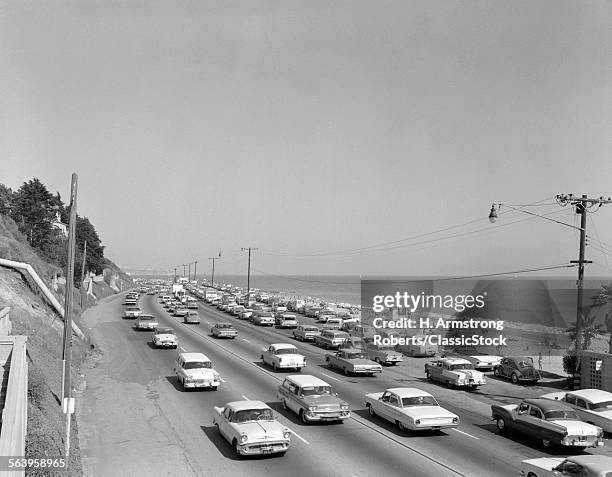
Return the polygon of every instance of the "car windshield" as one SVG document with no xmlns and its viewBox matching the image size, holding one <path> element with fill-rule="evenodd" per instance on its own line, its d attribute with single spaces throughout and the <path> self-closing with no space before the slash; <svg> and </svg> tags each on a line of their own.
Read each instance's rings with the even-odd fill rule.
<svg viewBox="0 0 612 477">
<path fill-rule="evenodd" d="M 517 360 L 517 364 L 519 368 L 522 368 L 533 367 L 533 361 L 529 358 L 522 358 L 519 360 Z"/>
<path fill-rule="evenodd" d="M 160 328 L 156 330 L 156 334 L 174 334 L 174 330 L 170 328 Z"/>
<path fill-rule="evenodd" d="M 217 324 L 216 327 L 219 328 L 232 328 L 232 325 L 230 324 Z"/>
<path fill-rule="evenodd" d="M 303 387 L 300 392 L 300 395 L 304 396 L 323 395 L 332 395 L 332 390 L 330 386 L 321 385 L 323 386 L 315 386 Z"/>
<path fill-rule="evenodd" d="M 270 420 L 274 420 L 273 414 L 271 409 L 262 408 L 264 409 L 254 409 L 237 411 L 232 417 L 231 422 L 238 423 L 243 423 L 253 421 Z"/>
<path fill-rule="evenodd" d="M 140 321 L 146 321 L 151 320 L 154 318 L 151 316 L 141 315 L 139 318 Z"/>
<path fill-rule="evenodd" d="M 417 397 L 406 397 L 402 398 L 402 404 L 404 407 L 417 406 L 438 406 L 436 399 L 432 396 L 419 396 Z"/>
<path fill-rule="evenodd" d="M 282 348 L 276 350 L 276 354 L 280 355 L 283 354 L 294 354 L 297 352 L 297 348 Z"/>
<path fill-rule="evenodd" d="M 303 327 L 303 331 L 307 332 L 310 331 L 316 331 L 314 332 L 318 331 L 318 328 L 314 327 Z"/>
<path fill-rule="evenodd" d="M 212 363 L 209 361 L 195 361 L 191 362 L 187 362 L 183 365 L 184 369 L 208 369 L 212 368 Z"/>
<path fill-rule="evenodd" d="M 346 353 L 346 358 L 351 359 L 366 359 L 368 358 L 366 355 L 359 352 L 349 352 L 351 353 Z"/>
<path fill-rule="evenodd" d="M 604 402 L 594 403 L 590 403 L 589 406 L 590 409 L 596 411 L 601 411 L 605 410 L 612 409 L 612 401 L 602 401 Z"/>
<path fill-rule="evenodd" d="M 578 416 L 574 411 L 564 410 L 558 410 L 554 411 L 550 411 L 545 413 L 545 420 L 557 420 L 562 419 L 577 420 L 581 420 Z"/>
<path fill-rule="evenodd" d="M 459 364 L 451 365 L 450 368 L 452 370 L 462 370 L 460 369 L 472 370 L 474 369 L 473 365 L 470 363 L 461 363 L 463 364 Z"/>
<path fill-rule="evenodd" d="M 140 311 L 140 309 L 136 307 L 128 307 L 127 310 L 130 311 Z"/>
</svg>

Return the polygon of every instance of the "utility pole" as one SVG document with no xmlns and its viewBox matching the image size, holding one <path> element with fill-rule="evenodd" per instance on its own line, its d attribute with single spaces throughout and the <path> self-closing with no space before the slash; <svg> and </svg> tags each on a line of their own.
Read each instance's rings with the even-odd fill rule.
<svg viewBox="0 0 612 477">
<path fill-rule="evenodd" d="M 78 178 L 76 173 L 73 173 L 71 183 L 70 215 L 67 265 L 65 298 L 64 317 L 63 351 L 62 362 L 63 366 L 62 383 L 62 409 L 66 416 L 66 425 L 65 456 L 68 463 L 70 451 L 70 433 L 71 415 L 74 411 L 74 398 L 72 397 L 71 378 L 71 357 L 72 335 L 72 318 L 74 275 L 75 241 L 77 213 L 77 188 Z"/>
<path fill-rule="evenodd" d="M 177 280 L 177 267 L 174 267 L 174 282 L 178 281 Z"/>
<path fill-rule="evenodd" d="M 213 265 L 212 266 L 212 270 L 211 285 L 214 289 L 214 279 L 215 265 L 215 261 L 221 258 L 219 257 L 209 257 L 209 260 L 212 260 Z"/>
<path fill-rule="evenodd" d="M 584 265 L 593 261 L 585 260 L 587 212 L 595 206 L 599 209 L 603 205 L 612 203 L 612 199 L 603 197 L 595 198 L 589 198 L 586 194 L 579 197 L 569 194 L 557 195 L 556 199 L 559 205 L 564 206 L 570 205 L 575 207 L 575 212 L 580 215 L 581 220 L 580 231 L 579 256 L 578 260 L 573 260 L 569 263 L 578 263 L 577 296 L 576 333 L 576 364 L 574 376 L 574 388 L 580 388 L 580 371 L 582 348 L 582 337 L 584 318 L 583 309 Z"/>
<path fill-rule="evenodd" d="M 196 261 L 198 260 L 194 261 L 194 281 L 197 281 L 197 265 L 198 261 Z"/>
<path fill-rule="evenodd" d="M 83 283 L 85 270 L 86 263 L 87 249 L 87 241 L 85 241 L 84 246 L 83 259 L 82 263 L 81 278 L 81 284 Z"/>
<path fill-rule="evenodd" d="M 183 277 L 185 277 L 185 269 L 186 265 L 184 264 L 182 264 L 183 268 Z"/>
<path fill-rule="evenodd" d="M 188 281 L 191 282 L 191 261 L 188 265 Z"/>
<path fill-rule="evenodd" d="M 250 300 L 250 273 L 251 255 L 251 251 L 254 250 L 258 250 L 258 248 L 248 247 L 243 247 L 242 246 L 241 251 L 248 251 L 248 261 L 247 282 L 247 288 L 246 307 L 248 308 Z"/>
</svg>

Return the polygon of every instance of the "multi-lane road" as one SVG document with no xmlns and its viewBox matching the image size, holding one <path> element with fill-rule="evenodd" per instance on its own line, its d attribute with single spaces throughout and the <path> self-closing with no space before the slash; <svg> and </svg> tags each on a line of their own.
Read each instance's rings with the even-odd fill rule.
<svg viewBox="0 0 612 477">
<path fill-rule="evenodd" d="M 498 435 L 490 418 L 490 404 L 495 403 L 511 404 L 524 397 L 534 397 L 551 391 L 546 385 L 518 386 L 488 375 L 488 384 L 475 392 L 454 390 L 426 381 L 424 373 L 425 359 L 408 358 L 397 367 L 385 367 L 382 375 L 371 377 L 345 376 L 325 367 L 325 350 L 293 340 L 290 330 L 258 327 L 230 316 L 205 303 L 199 305 L 201 325 L 185 325 L 164 310 L 153 295 L 141 295 L 140 305 L 144 313 L 156 316 L 160 324 L 174 327 L 179 341 L 179 350 L 154 349 L 150 346 L 151 332 L 133 330 L 133 320 L 122 320 L 124 294 L 103 301 L 86 314 L 85 323 L 102 352 L 94 367 L 87 371 L 87 386 L 77 397 L 79 432 L 86 475 L 162 475 L 301 476 L 491 476 L 518 476 L 521 459 L 547 456 L 534 442 Z M 295 372 L 274 372 L 260 362 L 261 348 L 272 342 L 293 342 L 308 359 L 302 373 L 315 375 L 331 384 L 339 395 L 351 405 L 352 417 L 344 423 L 304 425 L 293 413 L 283 411 L 276 397 L 276 391 L 284 376 Z M 256 399 L 266 402 L 276 411 L 278 419 L 292 431 L 292 447 L 284 457 L 239 459 L 212 424 L 213 407 L 240 399 Z M 363 395 L 391 387 L 418 387 L 435 395 L 442 406 L 460 416 L 462 422 L 458 428 L 422 434 L 407 434 L 379 419 L 370 417 L 363 404 Z M 217 391 L 183 391 L 174 377 L 173 367 L 178 351 L 203 351 L 211 360 L 224 381 Z M 240 335 L 234 340 L 221 340 L 210 337 L 210 327 L 221 321 L 232 321 Z M 612 455 L 612 451 L 607 440 L 605 447 L 586 451 Z M 300 321 L 311 323 L 313 319 L 300 317 Z"/>
</svg>

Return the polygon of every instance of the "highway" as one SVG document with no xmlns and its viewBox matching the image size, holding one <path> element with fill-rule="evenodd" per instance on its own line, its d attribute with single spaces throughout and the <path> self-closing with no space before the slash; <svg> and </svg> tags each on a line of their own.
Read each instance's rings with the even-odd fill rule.
<svg viewBox="0 0 612 477">
<path fill-rule="evenodd" d="M 150 346 L 151 332 L 134 330 L 132 320 L 122 320 L 124 294 L 102 301 L 86 318 L 86 324 L 104 352 L 88 380 L 82 395 L 79 422 L 86 475 L 189 475 L 217 475 L 228 471 L 233 476 L 429 476 L 517 476 L 522 459 L 549 456 L 530 441 L 522 442 L 520 437 L 498 435 L 490 418 L 490 403 L 514 403 L 523 397 L 535 397 L 552 390 L 545 386 L 517 386 L 487 374 L 488 384 L 476 392 L 454 390 L 426 381 L 423 369 L 426 359 L 408 358 L 398 366 L 384 368 L 382 375 L 373 377 L 347 376 L 326 368 L 324 356 L 328 351 L 292 339 L 291 331 L 259 327 L 230 316 L 205 303 L 199 305 L 201 325 L 185 325 L 170 315 L 158 304 L 155 296 L 141 294 L 140 305 L 144 313 L 156 316 L 160 324 L 174 327 L 179 341 L 180 350 L 155 349 Z M 294 343 L 309 360 L 301 373 L 315 375 L 331 384 L 339 395 L 351 405 L 352 418 L 341 424 L 303 424 L 295 414 L 282 410 L 275 391 L 285 376 L 296 372 L 274 372 L 260 361 L 261 347 L 274 342 Z M 213 407 L 241 399 L 262 400 L 275 409 L 278 419 L 292 431 L 292 447 L 284 457 L 239 458 L 212 424 Z M 363 394 L 381 391 L 390 387 L 418 387 L 433 394 L 443 406 L 461 417 L 459 428 L 421 434 L 405 434 L 382 419 L 370 417 L 363 404 Z M 183 391 L 172 374 L 177 351 L 203 352 L 209 357 L 224 381 L 217 391 Z M 240 334 L 235 340 L 223 340 L 210 337 L 210 329 L 216 322 L 232 322 Z M 612 454 L 607 440 L 606 447 L 585 451 Z M 313 323 L 312 319 L 297 315 L 300 322 Z"/>
</svg>

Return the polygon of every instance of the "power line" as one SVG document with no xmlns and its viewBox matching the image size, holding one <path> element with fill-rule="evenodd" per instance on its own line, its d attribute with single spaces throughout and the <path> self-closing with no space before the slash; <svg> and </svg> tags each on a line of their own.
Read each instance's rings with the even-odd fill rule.
<svg viewBox="0 0 612 477">
<path fill-rule="evenodd" d="M 561 264 L 559 265 L 554 265 L 550 266 L 519 270 L 515 271 L 493 273 L 487 274 L 476 275 L 437 279 L 438 281 L 447 280 L 454 280 L 465 279 L 478 278 L 508 275 L 527 273 L 557 269 L 566 268 L 573 268 L 577 266 L 576 264 Z"/>
</svg>

